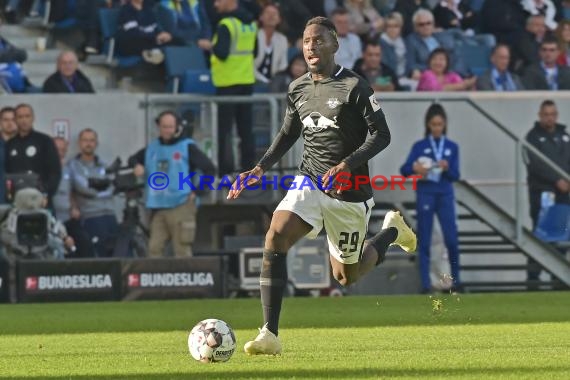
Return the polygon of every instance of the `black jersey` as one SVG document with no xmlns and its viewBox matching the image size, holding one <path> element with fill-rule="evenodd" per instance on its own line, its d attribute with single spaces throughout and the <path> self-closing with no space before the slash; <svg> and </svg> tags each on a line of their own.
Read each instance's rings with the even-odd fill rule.
<svg viewBox="0 0 570 380">
<path fill-rule="evenodd" d="M 308 73 L 292 82 L 289 88 L 287 110 L 281 134 L 298 136 L 302 133 L 304 141 L 304 151 L 299 169 L 301 174 L 309 176 L 315 184 L 322 182 L 322 176 L 331 168 L 344 161 L 348 164 L 352 176 L 363 175 L 369 177 L 368 160 L 388 145 L 390 140 L 390 135 L 383 112 L 375 97 L 374 92 L 366 81 L 350 70 L 337 66 L 335 75 L 320 81 L 314 81 Z M 361 202 L 373 196 L 370 184 L 360 185 L 358 189 L 345 190 L 338 196 L 334 190 L 329 195 L 339 199 L 351 202 Z M 266 160 L 261 161 L 262 168 Z"/>
</svg>

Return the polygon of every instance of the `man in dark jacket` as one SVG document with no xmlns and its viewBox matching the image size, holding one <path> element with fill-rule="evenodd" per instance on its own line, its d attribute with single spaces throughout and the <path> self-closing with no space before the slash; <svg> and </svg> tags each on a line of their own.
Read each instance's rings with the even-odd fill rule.
<svg viewBox="0 0 570 380">
<path fill-rule="evenodd" d="M 144 0 L 131 0 L 121 7 L 118 19 L 118 28 L 116 37 L 117 41 L 117 55 L 122 56 L 134 56 L 141 55 L 148 63 L 159 64 L 164 60 L 164 54 L 157 48 L 170 44 L 172 40 L 172 34 L 162 31 L 158 24 L 152 8 L 152 2 L 144 3 Z"/>
<path fill-rule="evenodd" d="M 570 136 L 566 131 L 566 126 L 558 123 L 558 112 L 555 103 L 551 100 L 545 100 L 541 105 L 539 113 L 539 120 L 529 132 L 526 137 L 526 141 L 528 142 L 557 165 L 561 169 L 570 174 Z M 529 190 L 530 214 L 534 229 L 537 225 L 541 208 L 542 193 L 553 193 L 555 202 L 559 204 L 570 204 L 570 182 L 563 179 L 551 167 L 530 152 L 527 156 L 527 179 Z M 528 271 L 528 281 L 535 281 L 539 279 L 540 270 L 531 267 Z M 535 260 L 529 259 L 529 265 L 536 265 Z M 534 289 L 533 284 L 528 289 Z"/>
<path fill-rule="evenodd" d="M 526 136 L 526 140 L 565 171 L 570 173 L 570 136 L 566 131 L 566 126 L 558 123 L 558 112 L 555 103 L 550 100 L 546 100 L 540 105 L 539 120 Z M 565 203 L 570 204 L 570 183 L 563 179 L 544 162 L 532 154 L 528 154 L 527 164 L 530 208 L 530 215 L 533 222 L 533 229 L 536 225 L 541 206 L 541 192 L 554 192 L 556 199 L 556 203 Z"/>
<path fill-rule="evenodd" d="M 13 174 L 32 172 L 38 175 L 41 189 L 47 196 L 48 202 L 48 207 L 52 209 L 52 199 L 57 191 L 61 177 L 61 166 L 59 156 L 53 140 L 46 134 L 38 132 L 33 129 L 34 119 L 34 115 L 32 107 L 27 104 L 21 104 L 16 107 L 16 122 L 18 126 L 18 135 L 7 142 L 6 147 L 6 173 Z"/>
<path fill-rule="evenodd" d="M 59 56 L 57 60 L 57 71 L 49 77 L 46 80 L 43 85 L 43 93 L 93 93 L 95 92 L 90 81 L 78 68 L 78 59 L 74 52 L 68 51 L 64 51 Z"/>
<path fill-rule="evenodd" d="M 204 7 L 203 1 L 191 0 L 171 0 L 169 1 L 162 1 L 156 8 L 156 13 L 158 22 L 161 28 L 172 35 L 172 44 L 177 45 L 196 45 L 205 50 L 210 50 L 212 33 L 209 19 Z"/>
<path fill-rule="evenodd" d="M 530 66 L 525 71 L 522 80 L 526 90 L 570 90 L 570 68 L 557 64 L 557 60 L 560 54 L 560 52 L 557 41 L 554 37 L 547 37 L 540 43 L 540 62 Z"/>
</svg>

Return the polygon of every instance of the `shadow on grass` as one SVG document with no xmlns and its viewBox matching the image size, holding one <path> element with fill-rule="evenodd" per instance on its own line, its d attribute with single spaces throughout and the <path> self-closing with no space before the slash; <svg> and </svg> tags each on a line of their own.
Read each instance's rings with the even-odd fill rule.
<svg viewBox="0 0 570 380">
<path fill-rule="evenodd" d="M 157 373 L 148 374 L 83 376 L 23 377 L 9 377 L 14 380 L 24 380 L 47 379 L 51 380 L 76 379 L 82 380 L 91 379 L 199 379 L 257 379 L 280 378 L 288 379 L 295 378 L 304 379 L 317 378 L 340 379 L 354 379 L 370 377 L 383 378 L 414 377 L 418 378 L 431 377 L 449 377 L 472 376 L 476 378 L 491 377 L 510 375 L 532 375 L 536 374 L 536 378 L 543 378 L 547 374 L 563 374 L 570 370 L 570 366 L 561 366 L 555 367 L 546 366 L 542 367 L 525 368 L 513 367 L 474 369 L 391 369 L 387 370 L 365 369 L 348 370 L 344 369 L 326 370 L 291 370 L 263 371 L 230 371 L 194 372 L 167 374 Z M 0 379 L 6 378 L 0 375 Z"/>
</svg>

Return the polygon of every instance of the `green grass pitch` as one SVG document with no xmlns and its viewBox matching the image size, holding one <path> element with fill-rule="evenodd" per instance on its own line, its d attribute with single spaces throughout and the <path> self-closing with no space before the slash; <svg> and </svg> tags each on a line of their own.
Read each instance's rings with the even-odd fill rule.
<svg viewBox="0 0 570 380">
<path fill-rule="evenodd" d="M 289 379 L 438 379 L 570 379 L 570 292 L 548 293 L 417 296 L 384 296 L 329 298 L 289 298 L 285 300 L 280 334 L 284 347 L 283 356 L 248 357 L 243 351 L 243 344 L 257 334 L 261 316 L 259 301 L 255 299 L 104 303 L 81 303 L 0 305 L 0 379 Z M 187 334 L 197 321 L 210 317 L 224 319 L 235 329 L 239 346 L 228 363 L 203 364 L 191 359 L 187 347 Z"/>
</svg>

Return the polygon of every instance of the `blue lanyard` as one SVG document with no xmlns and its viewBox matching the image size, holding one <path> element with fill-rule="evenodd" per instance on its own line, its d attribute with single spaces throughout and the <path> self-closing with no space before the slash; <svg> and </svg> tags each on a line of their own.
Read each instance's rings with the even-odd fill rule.
<svg viewBox="0 0 570 380">
<path fill-rule="evenodd" d="M 437 148 L 436 146 L 434 138 L 430 134 L 429 139 L 435 158 L 438 163 L 443 157 L 444 146 L 445 140 L 445 135 L 440 138 L 439 146 Z"/>
</svg>

